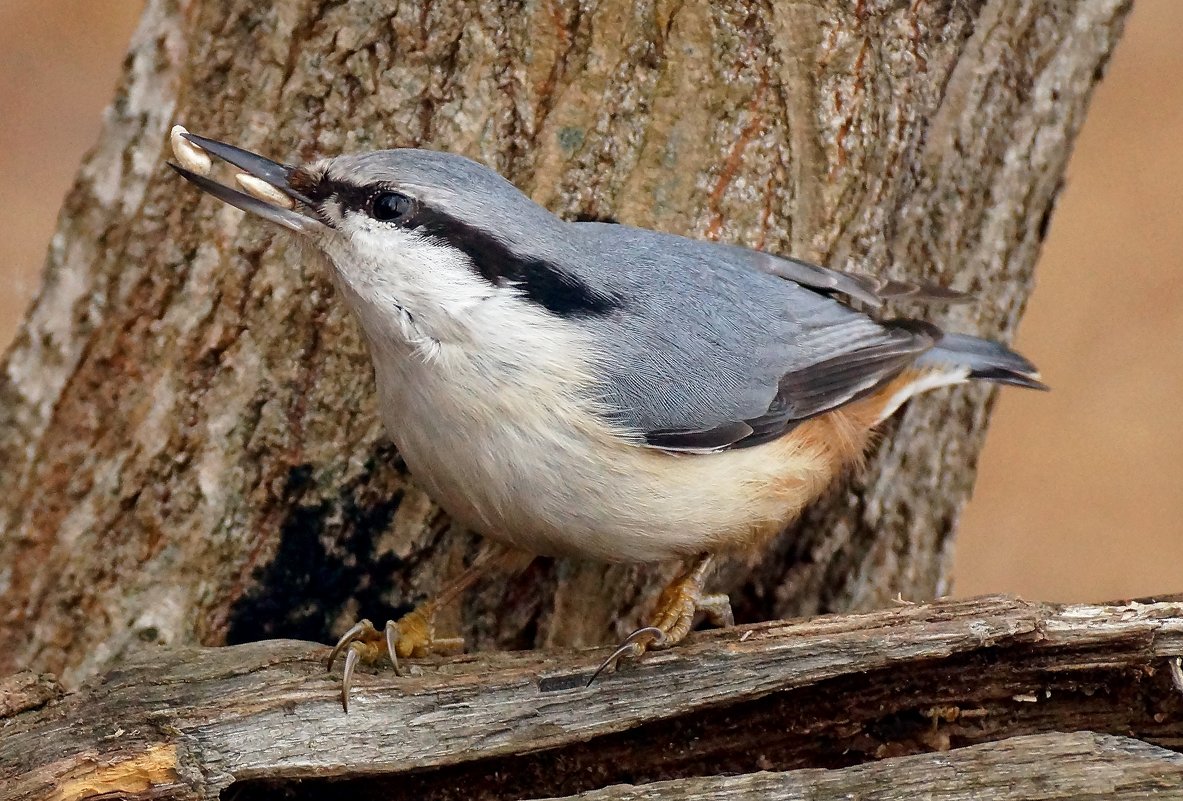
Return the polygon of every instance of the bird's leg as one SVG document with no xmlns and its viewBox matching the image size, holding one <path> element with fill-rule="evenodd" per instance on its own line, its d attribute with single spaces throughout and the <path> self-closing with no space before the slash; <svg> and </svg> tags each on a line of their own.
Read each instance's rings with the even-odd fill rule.
<svg viewBox="0 0 1183 801">
<path fill-rule="evenodd" d="M 389 659 L 396 673 L 401 676 L 399 658 L 422 657 L 432 653 L 457 653 L 463 650 L 463 638 L 436 638 L 434 628 L 434 618 L 439 609 L 455 599 L 469 588 L 491 568 L 504 564 L 513 564 L 520 560 L 516 551 L 490 543 L 478 555 L 467 569 L 444 587 L 436 596 L 423 603 L 396 621 L 387 621 L 382 631 L 377 630 L 369 619 L 360 620 L 342 635 L 327 658 L 327 666 L 330 671 L 338 656 L 344 653 L 345 661 L 342 682 L 342 703 L 346 713 L 353 677 L 358 663 L 375 664 L 385 656 Z"/>
<path fill-rule="evenodd" d="M 659 597 L 651 624 L 633 632 L 621 644 L 597 669 L 589 681 L 589 685 L 602 671 L 622 658 L 637 658 L 650 649 L 668 648 L 679 643 L 691 630 L 697 613 L 702 611 L 711 623 L 720 627 L 729 627 L 735 624 L 729 600 L 726 594 L 708 594 L 704 592 L 704 585 L 713 565 L 714 555 L 704 554 L 696 558 L 692 565 L 665 588 Z"/>
</svg>

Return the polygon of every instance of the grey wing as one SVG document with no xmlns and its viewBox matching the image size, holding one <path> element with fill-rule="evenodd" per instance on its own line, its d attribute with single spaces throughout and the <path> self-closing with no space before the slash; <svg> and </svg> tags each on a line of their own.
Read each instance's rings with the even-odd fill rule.
<svg viewBox="0 0 1183 801">
<path fill-rule="evenodd" d="M 936 328 L 912 320 L 885 325 L 883 337 L 877 341 L 849 345 L 815 361 L 797 366 L 780 377 L 772 400 L 763 413 L 747 419 L 726 421 L 707 428 L 658 429 L 644 432 L 645 444 L 658 448 L 675 451 L 706 452 L 756 445 L 782 436 L 802 421 L 842 406 L 872 392 L 896 376 L 934 345 L 941 335 Z"/>
<path fill-rule="evenodd" d="M 932 325 L 907 321 L 881 323 L 802 282 L 753 268 L 751 252 L 623 226 L 596 226 L 584 252 L 608 259 L 611 269 L 589 264 L 579 275 L 626 299 L 620 312 L 585 322 L 598 342 L 607 344 L 602 370 L 604 403 L 618 422 L 652 447 L 676 451 L 710 451 L 754 445 L 783 435 L 799 422 L 844 405 L 883 386 L 934 345 L 942 333 Z M 830 289 L 846 294 L 849 287 L 841 281 Z"/>
</svg>

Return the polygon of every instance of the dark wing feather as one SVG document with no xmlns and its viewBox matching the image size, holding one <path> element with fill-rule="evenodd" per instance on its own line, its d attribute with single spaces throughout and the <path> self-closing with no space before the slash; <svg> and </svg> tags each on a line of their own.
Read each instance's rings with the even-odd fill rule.
<svg viewBox="0 0 1183 801">
<path fill-rule="evenodd" d="M 721 246 L 731 250 L 739 251 L 756 269 L 825 293 L 839 293 L 876 307 L 889 300 L 954 303 L 972 300 L 968 294 L 926 282 L 912 282 L 832 269 L 795 259 L 734 246 Z"/>
<path fill-rule="evenodd" d="M 663 450 L 687 452 L 711 452 L 726 448 L 751 437 L 754 433 L 753 427 L 744 421 L 733 421 L 704 430 L 689 430 L 669 429 L 646 432 L 644 438 L 647 445 Z"/>
<path fill-rule="evenodd" d="M 835 409 L 873 392 L 897 376 L 921 355 L 932 348 L 942 335 L 937 327 L 919 321 L 901 320 L 884 323 L 890 335 L 882 342 L 807 365 L 784 375 L 780 380 L 777 392 L 766 413 L 748 420 L 725 423 L 703 430 L 668 429 L 645 433 L 646 444 L 663 450 L 693 452 L 709 452 L 757 445 L 780 437 L 805 420 Z"/>
</svg>

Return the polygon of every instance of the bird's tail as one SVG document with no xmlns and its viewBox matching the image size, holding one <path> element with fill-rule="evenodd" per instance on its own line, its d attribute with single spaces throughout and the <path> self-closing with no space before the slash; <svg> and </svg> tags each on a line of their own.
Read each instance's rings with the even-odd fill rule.
<svg viewBox="0 0 1183 801">
<path fill-rule="evenodd" d="M 1047 386 L 1041 382 L 1038 370 L 1030 361 L 998 342 L 968 335 L 945 333 L 933 348 L 922 355 L 915 363 L 917 367 L 929 367 L 961 374 L 960 380 L 982 380 L 1047 391 Z"/>
<path fill-rule="evenodd" d="M 1033 363 L 1000 343 L 968 335 L 958 334 L 944 334 L 934 347 L 924 353 L 894 382 L 886 388 L 877 411 L 878 420 L 884 420 L 911 397 L 929 390 L 973 380 L 982 380 L 1041 390 L 1049 388 L 1040 381 L 1040 374 Z"/>
</svg>

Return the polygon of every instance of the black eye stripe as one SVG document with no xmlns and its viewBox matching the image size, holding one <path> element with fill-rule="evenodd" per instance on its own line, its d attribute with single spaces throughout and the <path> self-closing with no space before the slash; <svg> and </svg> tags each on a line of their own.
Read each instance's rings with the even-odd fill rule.
<svg viewBox="0 0 1183 801">
<path fill-rule="evenodd" d="M 467 255 L 474 271 L 491 284 L 516 286 L 527 299 L 554 314 L 565 317 L 596 316 L 610 313 L 621 306 L 621 298 L 595 290 L 576 277 L 549 261 L 518 253 L 500 238 L 442 212 L 419 204 L 405 226 L 443 241 Z"/>
<path fill-rule="evenodd" d="M 382 194 L 393 191 L 391 187 L 383 184 L 359 186 L 342 182 L 333 182 L 334 187 L 331 193 L 341 206 L 344 211 L 352 211 L 368 215 L 372 204 L 375 198 Z"/>
<path fill-rule="evenodd" d="M 374 199 L 382 193 L 397 192 L 396 188 L 385 183 L 358 185 L 350 182 L 333 179 L 323 174 L 317 175 L 297 170 L 290 180 L 292 186 L 319 206 L 330 199 L 334 200 L 340 205 L 342 212 L 350 211 L 368 214 Z"/>
</svg>

